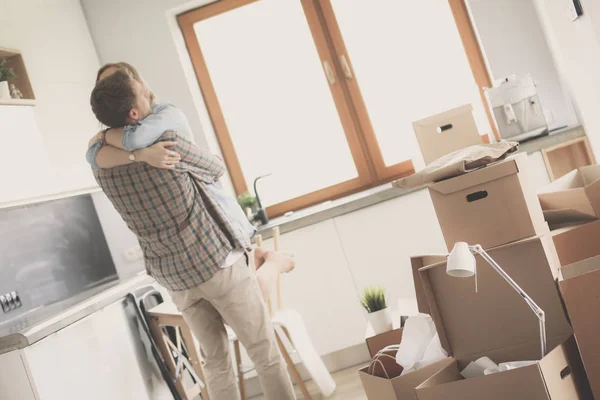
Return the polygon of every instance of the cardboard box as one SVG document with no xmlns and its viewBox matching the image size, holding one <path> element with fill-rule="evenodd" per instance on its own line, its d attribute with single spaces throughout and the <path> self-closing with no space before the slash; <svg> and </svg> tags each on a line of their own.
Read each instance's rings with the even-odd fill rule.
<svg viewBox="0 0 600 400">
<path fill-rule="evenodd" d="M 481 257 L 477 257 L 478 289 L 476 294 L 474 278 L 454 278 L 447 275 L 445 262 L 420 269 L 424 290 L 443 346 L 457 361 L 457 365 L 450 365 L 416 388 L 418 400 L 507 400 L 553 400 L 584 399 L 589 394 L 582 366 L 572 334 L 572 330 L 566 319 L 552 272 L 558 266 L 558 258 L 549 235 L 529 239 L 492 249 L 488 253 L 536 302 L 545 312 L 549 353 L 535 365 L 505 372 L 465 380 L 457 373 L 471 362 L 484 355 L 489 357 L 497 363 L 540 359 L 540 337 L 538 320 L 521 296 L 512 289 Z"/>
<path fill-rule="evenodd" d="M 600 220 L 584 224 L 552 231 L 552 235 L 557 252 L 560 260 L 561 266 L 566 266 L 574 263 L 583 260 L 596 256 L 600 247 Z"/>
<path fill-rule="evenodd" d="M 439 371 L 457 362 L 451 358 L 447 358 L 424 368 L 390 379 L 374 376 L 367 373 L 367 367 L 362 368 L 359 373 L 364 390 L 369 400 L 418 400 L 414 389 Z"/>
<path fill-rule="evenodd" d="M 423 156 L 426 165 L 445 155 L 464 148 L 483 143 L 483 140 L 479 133 L 473 116 L 471 104 L 462 106 L 418 121 L 413 122 L 413 128 Z"/>
<path fill-rule="evenodd" d="M 400 344 L 402 337 L 402 328 L 398 328 L 384 333 L 366 338 L 366 343 L 369 350 L 370 356 L 373 357 L 382 349 L 388 346 L 392 345 L 396 345 Z"/>
<path fill-rule="evenodd" d="M 466 242 L 470 244 L 479 244 L 487 249 L 548 232 L 548 227 L 545 221 L 537 195 L 527 181 L 527 169 L 528 159 L 526 154 L 519 154 L 508 159 L 467 174 L 433 184 L 429 188 L 432 200 L 448 250 L 451 250 L 456 242 Z"/>
<path fill-rule="evenodd" d="M 579 168 L 556 180 L 546 187 L 538 196 L 545 216 L 549 224 L 553 227 L 569 223 L 590 221 L 600 218 L 600 165 L 594 165 Z"/>
<path fill-rule="evenodd" d="M 600 325 L 599 313 L 600 309 L 600 255 L 561 268 L 561 276 L 559 280 L 560 290 L 573 327 L 583 363 L 595 398 L 600 400 L 600 343 L 599 339 Z M 600 245 L 597 252 L 600 254 Z"/>
<path fill-rule="evenodd" d="M 412 268 L 412 272 L 416 296 L 419 313 L 430 314 L 429 305 L 428 305 L 426 296 L 422 286 L 419 270 L 423 267 L 439 263 L 446 261 L 447 255 L 424 255 L 422 256 L 414 256 L 410 259 Z"/>
</svg>

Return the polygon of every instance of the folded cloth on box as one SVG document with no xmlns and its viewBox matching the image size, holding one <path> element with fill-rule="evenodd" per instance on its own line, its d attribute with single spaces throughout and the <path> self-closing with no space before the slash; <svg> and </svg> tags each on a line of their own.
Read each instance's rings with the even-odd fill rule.
<svg viewBox="0 0 600 400">
<path fill-rule="evenodd" d="M 392 185 L 397 188 L 406 189 L 418 187 L 462 175 L 496 162 L 503 160 L 510 154 L 515 152 L 518 147 L 518 143 L 504 140 L 498 143 L 485 144 L 475 145 L 464 149 L 458 150 L 442 157 L 431 163 L 421 171 L 396 181 Z"/>
</svg>

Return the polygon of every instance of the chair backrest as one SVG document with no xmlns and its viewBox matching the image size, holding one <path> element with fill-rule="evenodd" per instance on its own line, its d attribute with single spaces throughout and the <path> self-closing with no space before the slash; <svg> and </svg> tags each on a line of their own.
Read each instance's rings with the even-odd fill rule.
<svg viewBox="0 0 600 400">
<path fill-rule="evenodd" d="M 135 306 L 138 317 L 143 326 L 152 350 L 153 355 L 163 378 L 167 384 L 174 400 L 181 400 L 181 396 L 179 396 L 175 383 L 170 375 L 170 374 L 164 360 L 157 347 L 149 328 L 149 316 L 148 311 L 163 302 L 163 296 L 154 287 L 148 286 L 134 291 L 128 295 L 131 299 Z"/>
<path fill-rule="evenodd" d="M 278 276 L 277 283 L 277 288 L 276 292 L 277 296 L 277 309 L 283 309 L 282 287 L 282 283 L 281 276 Z M 273 237 L 273 243 L 274 251 L 280 251 L 280 231 L 279 227 L 275 227 L 272 229 Z M 267 299 L 267 303 L 269 310 L 270 315 L 273 316 L 274 308 L 272 299 L 272 295 Z M 258 234 L 255 237 L 257 247 L 263 247 L 263 240 L 262 235 Z"/>
</svg>

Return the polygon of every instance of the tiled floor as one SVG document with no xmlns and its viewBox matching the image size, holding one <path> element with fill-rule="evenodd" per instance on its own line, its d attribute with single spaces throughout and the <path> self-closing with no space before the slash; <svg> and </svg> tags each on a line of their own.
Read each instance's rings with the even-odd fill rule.
<svg viewBox="0 0 600 400">
<path fill-rule="evenodd" d="M 336 373 L 333 375 L 337 386 L 336 392 L 331 396 L 326 399 L 328 400 L 366 400 L 367 398 L 363 390 L 361 382 L 359 377 L 358 370 L 361 366 L 356 366 Z M 309 391 L 313 397 L 313 400 L 318 400 L 323 399 L 318 392 L 315 385 L 309 381 L 308 386 Z M 299 390 L 297 390 L 298 400 L 304 399 L 303 398 Z M 253 398 L 253 400 L 264 400 L 263 396 Z"/>
</svg>

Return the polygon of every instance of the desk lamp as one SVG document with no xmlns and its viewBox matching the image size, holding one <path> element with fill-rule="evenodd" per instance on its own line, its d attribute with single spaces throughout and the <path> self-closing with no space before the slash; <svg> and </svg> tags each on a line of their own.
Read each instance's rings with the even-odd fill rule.
<svg viewBox="0 0 600 400">
<path fill-rule="evenodd" d="M 523 289 L 498 265 L 480 245 L 469 245 L 464 242 L 457 242 L 448 257 L 446 273 L 450 276 L 458 278 L 466 278 L 475 275 L 476 287 L 477 292 L 476 260 L 473 254 L 478 254 L 519 294 L 536 315 L 539 320 L 540 337 L 541 347 L 541 359 L 546 355 L 546 338 L 545 313 Z"/>
</svg>

